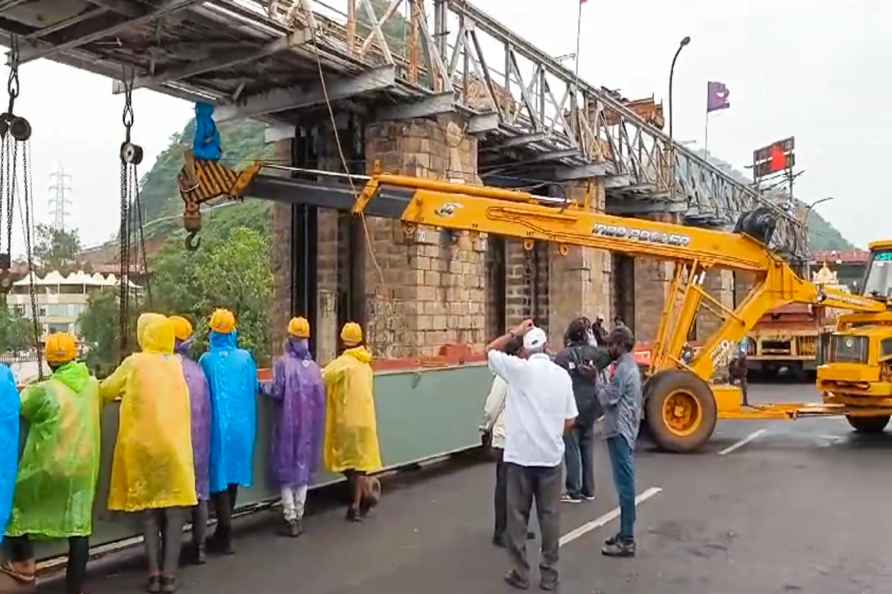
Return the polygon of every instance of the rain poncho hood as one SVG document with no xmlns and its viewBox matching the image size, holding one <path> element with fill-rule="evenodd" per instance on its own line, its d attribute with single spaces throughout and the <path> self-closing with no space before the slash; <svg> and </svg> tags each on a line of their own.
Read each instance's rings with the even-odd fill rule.
<svg viewBox="0 0 892 594">
<path fill-rule="evenodd" d="M 189 392 L 191 408 L 191 434 L 194 466 L 196 479 L 196 492 L 198 500 L 207 500 L 209 496 L 209 474 L 211 419 L 211 408 L 209 390 L 207 380 L 203 371 L 199 365 L 188 356 L 192 341 L 177 341 L 176 348 L 183 370 L 184 376 Z"/>
<path fill-rule="evenodd" d="M 131 511 L 196 505 L 196 499 L 191 434 L 189 394 L 179 357 L 173 355 L 174 339 L 173 326 L 166 317 L 156 314 L 142 314 L 138 320 L 137 327 L 138 341 L 144 352 L 129 355 L 114 373 L 101 383 L 100 390 L 102 397 L 109 400 L 122 396 L 119 427 L 115 449 L 108 505 L 110 510 Z"/>
<path fill-rule="evenodd" d="M 210 466 L 210 493 L 224 492 L 231 483 L 250 488 L 253 482 L 253 464 L 256 429 L 256 401 L 259 388 L 256 365 L 252 356 L 248 351 L 238 348 L 236 332 L 224 334 L 211 331 L 209 335 L 210 349 L 200 358 L 200 364 L 207 378 L 210 391 L 212 412 Z"/>
<path fill-rule="evenodd" d="M 274 380 L 263 391 L 273 399 L 273 425 L 270 444 L 270 460 L 272 475 L 280 487 L 300 487 L 310 483 L 319 466 L 324 428 L 325 392 L 320 369 L 311 357 L 304 340 L 290 338 L 286 343 L 283 356 L 278 359 L 274 366 Z"/>
<path fill-rule="evenodd" d="M 17 472 L 18 453 L 19 449 L 20 407 L 19 395 L 14 377 L 10 369 L 4 365 L 0 365 L 0 542 L 2 542 L 11 511 Z"/>
<path fill-rule="evenodd" d="M 193 143 L 193 154 L 196 159 L 208 161 L 219 161 L 222 156 L 221 139 L 213 118 L 214 105 L 206 103 L 197 103 L 195 107 L 195 131 Z"/>
<path fill-rule="evenodd" d="M 326 467 L 333 472 L 353 470 L 372 472 L 379 470 L 382 466 L 378 440 L 373 391 L 373 372 L 370 364 L 373 356 L 362 346 L 345 350 L 343 354 L 326 366 L 322 374 L 327 393 L 326 406 L 326 427 L 324 449 L 324 459 Z"/>
<path fill-rule="evenodd" d="M 28 433 L 19 468 L 12 515 L 7 532 L 9 536 L 34 535 L 47 538 L 64 538 L 74 536 L 89 536 L 92 531 L 92 511 L 100 465 L 100 401 L 98 383 L 83 363 L 71 362 L 57 369 L 49 379 L 27 387 L 21 395 L 21 415 L 28 424 Z"/>
</svg>

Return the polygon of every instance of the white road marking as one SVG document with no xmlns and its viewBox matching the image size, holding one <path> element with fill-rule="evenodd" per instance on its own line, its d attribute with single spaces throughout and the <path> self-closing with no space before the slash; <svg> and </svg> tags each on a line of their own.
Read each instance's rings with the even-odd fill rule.
<svg viewBox="0 0 892 594">
<path fill-rule="evenodd" d="M 754 440 L 758 438 L 762 435 L 767 432 L 767 429 L 761 429 L 752 433 L 743 439 L 728 447 L 718 452 L 718 455 L 725 455 L 732 452 Z"/>
<path fill-rule="evenodd" d="M 582 525 L 562 536 L 559 541 L 559 545 L 563 546 L 598 528 L 602 527 L 620 516 L 620 508 L 618 507 L 592 521 Z M 662 488 L 658 487 L 651 487 L 637 495 L 635 501 L 636 507 L 645 501 L 662 492 Z"/>
<path fill-rule="evenodd" d="M 823 439 L 833 441 L 841 441 L 845 440 L 845 438 L 841 436 L 835 435 L 817 435 L 817 437 Z"/>
</svg>

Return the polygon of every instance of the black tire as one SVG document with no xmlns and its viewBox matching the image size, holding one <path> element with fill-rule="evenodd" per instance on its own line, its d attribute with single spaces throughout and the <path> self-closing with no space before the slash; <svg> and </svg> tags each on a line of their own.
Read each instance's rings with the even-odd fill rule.
<svg viewBox="0 0 892 594">
<path fill-rule="evenodd" d="M 645 404 L 645 414 L 648 426 L 655 442 L 662 449 L 673 452 L 685 453 L 697 450 L 708 440 L 714 431 L 717 420 L 717 406 L 713 395 L 708 385 L 690 372 L 673 370 L 659 373 L 649 380 L 644 391 L 647 396 Z M 663 412 L 668 398 L 679 393 L 688 400 L 693 399 L 692 408 L 696 407 L 696 416 L 692 416 L 691 426 L 682 430 L 667 424 Z"/>
<path fill-rule="evenodd" d="M 808 377 L 803 364 L 800 362 L 790 364 L 788 369 L 793 376 L 796 382 L 803 383 L 808 381 Z"/>
<path fill-rule="evenodd" d="M 846 418 L 855 431 L 861 433 L 880 433 L 884 431 L 890 419 L 888 414 L 883 416 L 873 416 L 869 417 L 859 416 L 847 416 Z"/>
<path fill-rule="evenodd" d="M 778 375 L 780 370 L 778 366 L 772 363 L 762 363 L 761 369 L 761 373 L 764 378 L 776 378 Z"/>
</svg>

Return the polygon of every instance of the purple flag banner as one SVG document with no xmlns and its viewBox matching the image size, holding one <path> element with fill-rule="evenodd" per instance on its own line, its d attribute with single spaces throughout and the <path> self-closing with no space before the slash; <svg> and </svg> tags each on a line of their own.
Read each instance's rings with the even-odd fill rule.
<svg viewBox="0 0 892 594">
<path fill-rule="evenodd" d="M 731 107 L 728 99 L 730 92 L 724 83 L 712 81 L 709 81 L 707 91 L 707 113 L 718 110 Z"/>
</svg>

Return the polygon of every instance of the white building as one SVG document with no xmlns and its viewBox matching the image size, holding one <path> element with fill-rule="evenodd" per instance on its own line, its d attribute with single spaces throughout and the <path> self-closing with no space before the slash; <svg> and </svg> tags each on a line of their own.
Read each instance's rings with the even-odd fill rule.
<svg viewBox="0 0 892 594">
<path fill-rule="evenodd" d="M 38 319 L 41 324 L 43 337 L 52 332 L 69 332 L 79 335 L 77 319 L 86 309 L 89 296 L 100 290 L 119 286 L 118 278 L 113 274 L 105 276 L 97 273 L 92 275 L 81 271 L 64 276 L 56 271 L 50 271 L 44 277 L 36 276 L 34 281 L 38 315 Z M 29 276 L 13 283 L 7 298 L 8 307 L 16 310 L 27 319 L 32 319 Z M 139 293 L 140 287 L 130 282 L 132 293 Z"/>
</svg>

